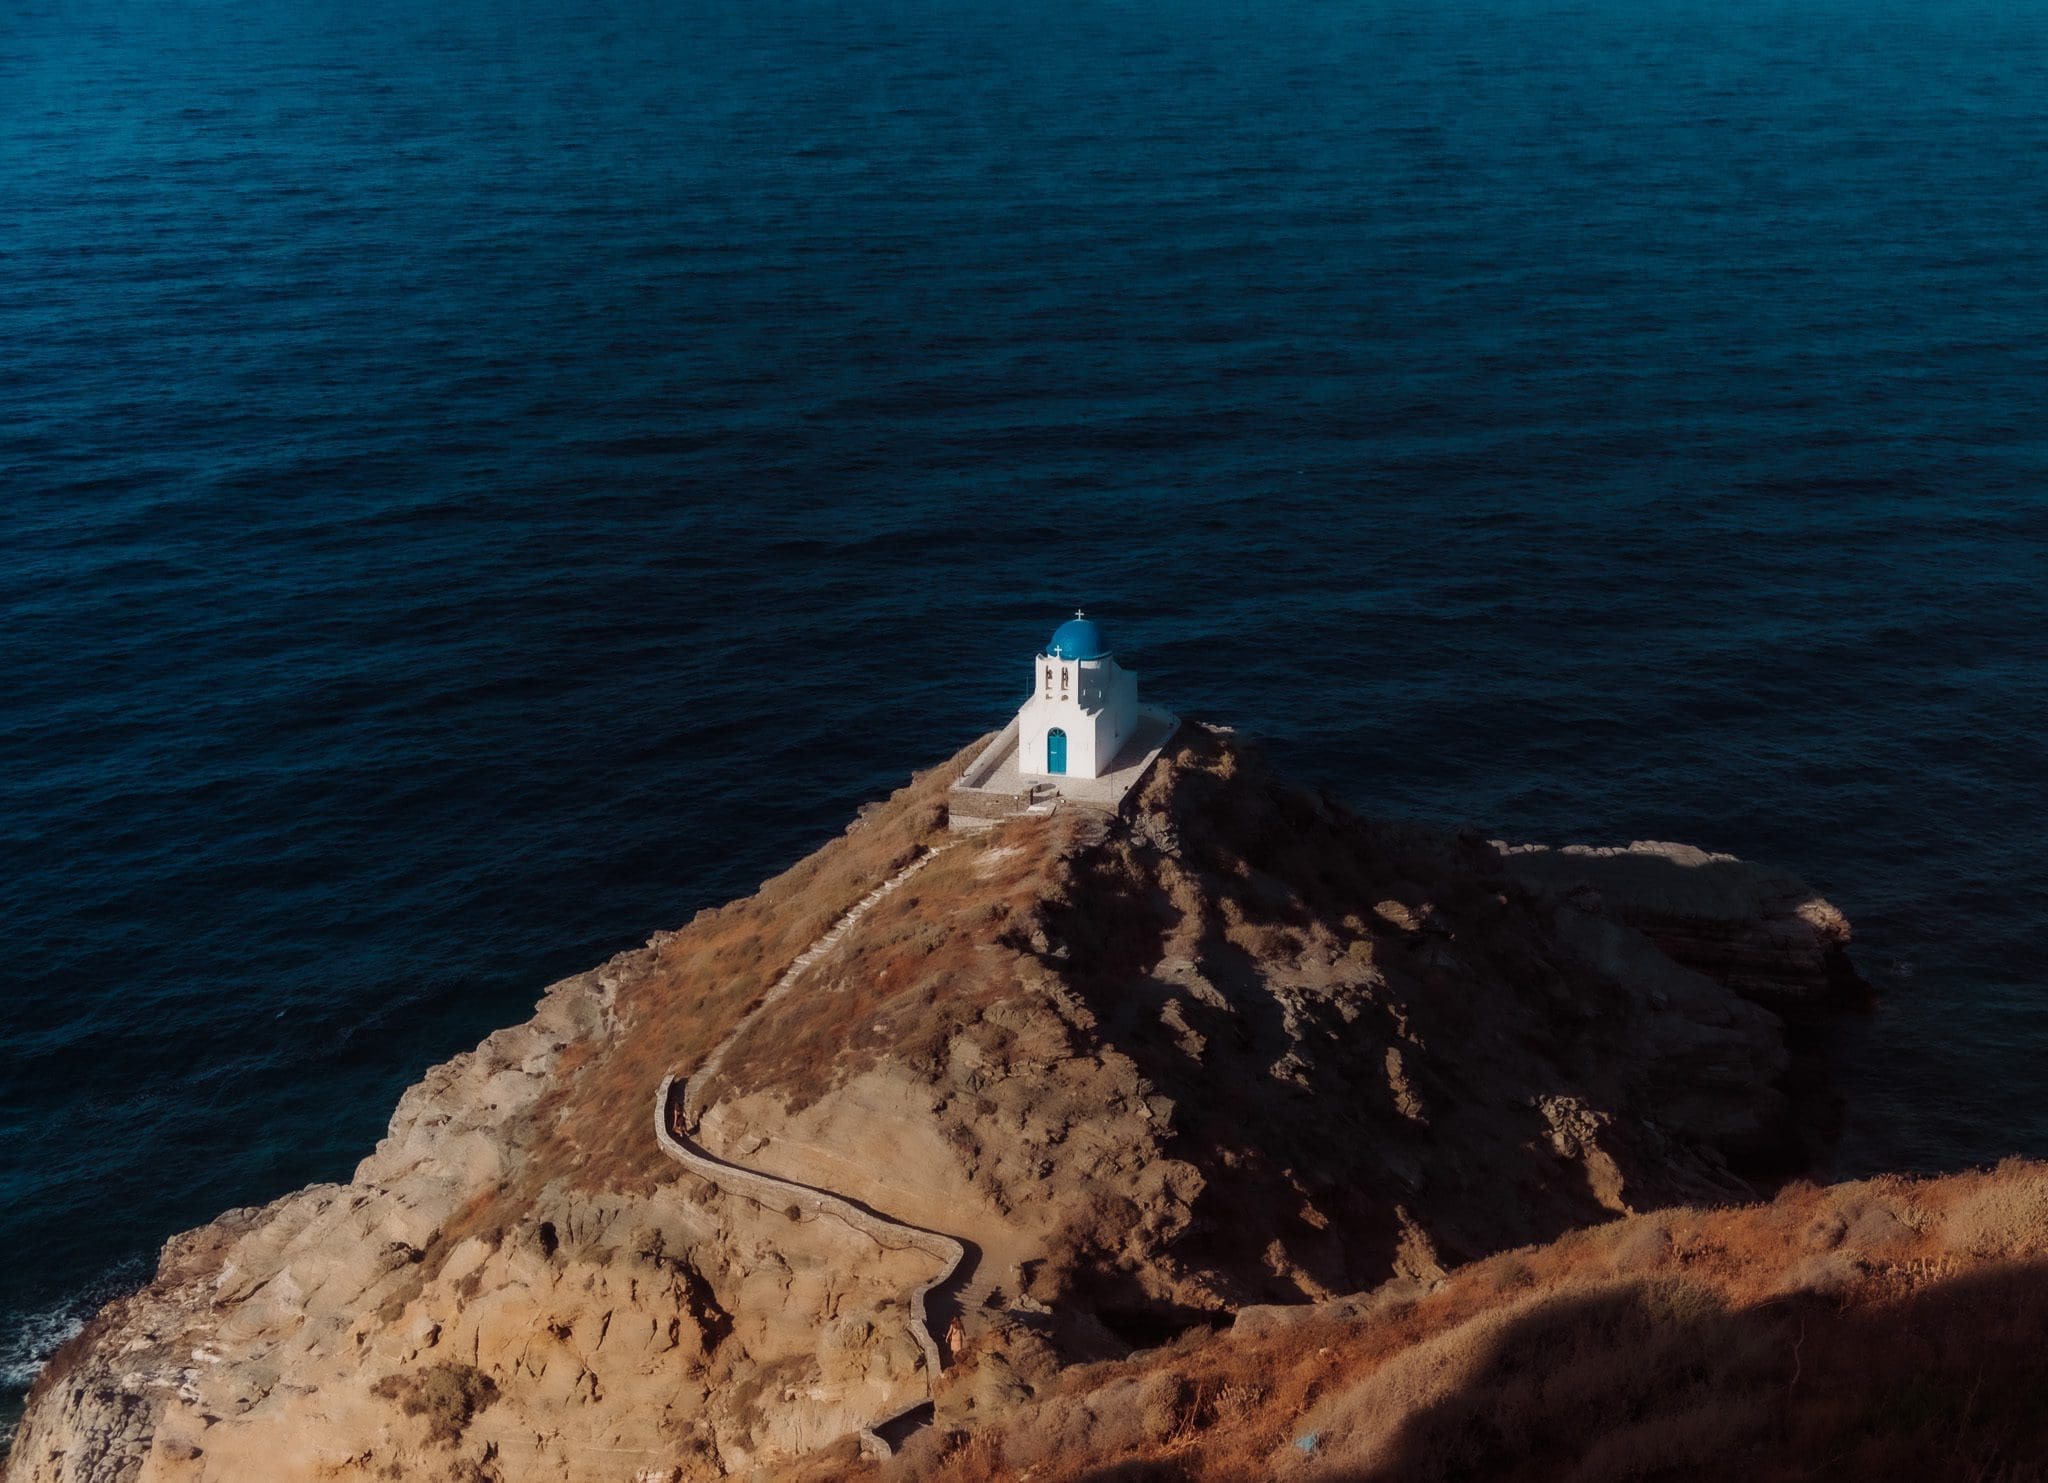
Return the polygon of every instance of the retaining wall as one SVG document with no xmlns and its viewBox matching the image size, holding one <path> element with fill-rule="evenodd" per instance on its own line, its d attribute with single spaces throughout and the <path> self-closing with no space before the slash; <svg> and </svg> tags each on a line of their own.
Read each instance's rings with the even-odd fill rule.
<svg viewBox="0 0 2048 1483">
<path fill-rule="evenodd" d="M 1021 720 L 1020 716 L 1013 716 L 968 766 L 951 787 L 955 789 L 979 789 L 997 769 L 1006 753 L 1018 743 Z"/>
</svg>

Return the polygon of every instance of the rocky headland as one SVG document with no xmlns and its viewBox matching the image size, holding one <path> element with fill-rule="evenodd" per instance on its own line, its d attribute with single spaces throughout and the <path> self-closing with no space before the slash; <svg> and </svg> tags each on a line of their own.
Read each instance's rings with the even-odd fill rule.
<svg viewBox="0 0 2048 1483">
<path fill-rule="evenodd" d="M 1895 1357 L 1852 1362 L 1882 1329 L 1980 1309 L 1997 1335 L 2035 1311 L 1991 1286 L 2035 1250 L 2048 1183 L 2031 1165 L 1934 1184 L 1784 1185 L 1811 1150 L 1818 1098 L 1796 1027 L 1860 995 L 1842 915 L 1788 873 L 1670 844 L 1550 850 L 1367 817 L 1285 783 L 1231 736 L 1187 726 L 1118 816 L 1075 806 L 968 835 L 947 832 L 945 790 L 975 748 L 863 811 L 844 834 L 756 892 L 549 989 L 533 1017 L 426 1074 L 348 1184 L 316 1186 L 172 1239 L 149 1286 L 109 1306 L 38 1378 L 7 1463 L 8 1483 L 245 1483 L 249 1479 L 690 1480 L 730 1477 L 1178 1478 L 1726 1475 L 1719 1460 L 1857 1453 L 1877 1415 L 1925 1429 L 2019 1425 L 2004 1379 L 1884 1411 L 1874 1387 L 1904 1375 Z M 1937 1378 L 1962 1362 L 1930 1339 Z"/>
</svg>

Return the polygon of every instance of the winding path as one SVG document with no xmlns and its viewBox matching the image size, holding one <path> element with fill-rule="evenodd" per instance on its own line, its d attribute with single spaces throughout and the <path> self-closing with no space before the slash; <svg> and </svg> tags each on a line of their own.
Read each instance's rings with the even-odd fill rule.
<svg viewBox="0 0 2048 1483">
<path fill-rule="evenodd" d="M 695 1139 L 702 1115 L 702 1091 L 732 1046 L 761 1013 L 785 996 L 809 967 L 838 944 L 862 916 L 950 846 L 930 847 L 853 906 L 794 962 L 714 1048 L 686 1083 L 671 1075 L 662 1082 L 655 1102 L 655 1124 L 658 1143 L 668 1156 L 720 1188 L 774 1210 L 796 1208 L 815 1217 L 836 1219 L 888 1250 L 915 1250 L 931 1257 L 937 1265 L 934 1275 L 910 1293 L 908 1327 L 924 1358 L 927 1398 L 906 1409 L 878 1419 L 858 1431 L 863 1450 L 874 1456 L 887 1456 L 893 1449 L 882 1433 L 902 1434 L 926 1422 L 945 1357 L 930 1327 L 928 1302 L 935 1289 L 965 1275 L 962 1269 L 973 1248 L 952 1236 L 899 1222 L 846 1195 L 731 1163 L 708 1152 Z"/>
</svg>

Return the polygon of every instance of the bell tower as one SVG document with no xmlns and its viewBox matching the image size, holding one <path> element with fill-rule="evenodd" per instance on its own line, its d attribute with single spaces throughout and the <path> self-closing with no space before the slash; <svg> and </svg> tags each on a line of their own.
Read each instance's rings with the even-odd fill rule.
<svg viewBox="0 0 2048 1483">
<path fill-rule="evenodd" d="M 1119 666 L 1100 626 L 1078 609 L 1073 618 L 1061 624 L 1033 662 L 1032 691 L 1019 714 L 1019 770 L 1024 776 L 1096 778 L 1111 770 L 1121 748 L 1137 728 L 1138 709 L 1135 675 Z"/>
</svg>

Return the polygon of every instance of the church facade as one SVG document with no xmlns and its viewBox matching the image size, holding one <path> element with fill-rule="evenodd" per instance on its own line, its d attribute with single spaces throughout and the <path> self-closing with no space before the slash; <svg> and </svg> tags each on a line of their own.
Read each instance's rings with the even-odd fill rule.
<svg viewBox="0 0 2048 1483">
<path fill-rule="evenodd" d="M 1033 660 L 1032 691 L 1018 714 L 1018 772 L 1028 777 L 1098 778 L 1111 770 L 1121 750 L 1139 727 L 1136 675 L 1119 666 L 1099 625 L 1079 612 L 1055 631 L 1042 652 Z"/>
</svg>

